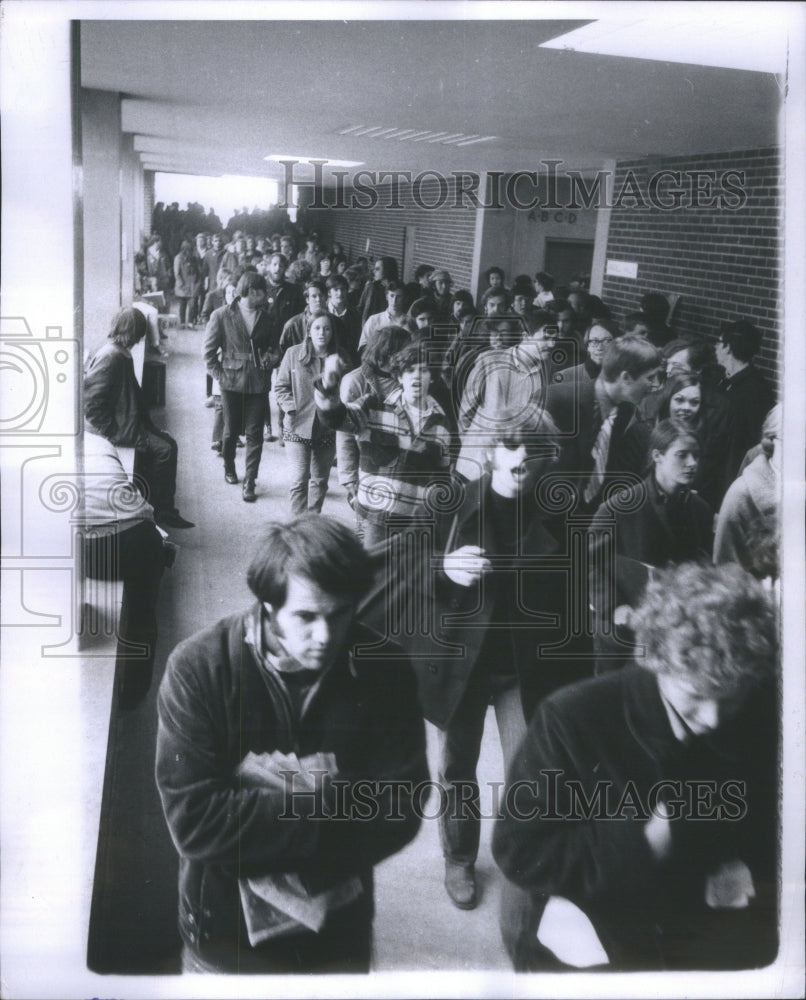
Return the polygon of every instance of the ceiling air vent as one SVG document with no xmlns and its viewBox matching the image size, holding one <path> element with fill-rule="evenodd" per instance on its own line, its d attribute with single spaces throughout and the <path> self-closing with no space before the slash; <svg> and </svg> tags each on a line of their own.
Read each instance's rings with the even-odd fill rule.
<svg viewBox="0 0 806 1000">
<path fill-rule="evenodd" d="M 460 146 L 467 146 L 482 142 L 494 141 L 498 136 L 406 128 L 392 126 L 353 124 L 342 127 L 336 130 L 336 134 L 367 138 L 440 144 Z"/>
</svg>

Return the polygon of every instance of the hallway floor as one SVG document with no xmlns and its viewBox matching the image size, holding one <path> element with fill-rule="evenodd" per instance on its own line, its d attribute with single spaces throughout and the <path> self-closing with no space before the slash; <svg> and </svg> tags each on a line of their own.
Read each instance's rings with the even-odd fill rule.
<svg viewBox="0 0 806 1000">
<path fill-rule="evenodd" d="M 168 653 L 178 642 L 213 621 L 249 605 L 252 599 L 244 578 L 254 539 L 268 519 L 289 517 L 287 462 L 279 442 L 265 443 L 254 505 L 242 502 L 241 488 L 224 483 L 222 460 L 209 448 L 214 411 L 204 407 L 205 375 L 201 359 L 203 330 L 171 330 L 167 345 L 167 409 L 153 411 L 154 421 L 175 436 L 179 445 L 178 506 L 184 516 L 197 524 L 195 529 L 172 532 L 170 538 L 180 546 L 174 567 L 165 574 L 161 589 L 159 639 L 153 683 L 147 697 L 134 710 L 121 710 L 113 699 L 104 779 L 105 707 L 109 705 L 108 678 L 87 684 L 86 698 L 99 710 L 91 759 L 99 774 L 88 784 L 99 792 L 105 782 L 90 929 L 89 966 L 99 972 L 150 975 L 176 972 L 176 855 L 163 819 L 153 779 L 156 692 Z M 510 969 L 498 928 L 498 873 L 490 853 L 491 820 L 483 821 L 481 849 L 477 869 L 481 899 L 478 908 L 469 912 L 454 908 L 442 886 L 443 868 L 436 819 L 426 819 L 414 843 L 376 868 L 375 971 L 491 971 Z M 503 781 L 503 767 L 494 716 L 488 716 L 478 775 L 482 786 L 482 810 L 490 812 L 490 783 Z M 334 468 L 323 512 L 353 525 L 352 515 Z M 433 779 L 437 769 L 437 731 L 428 725 L 429 768 Z M 243 473 L 243 448 L 236 458 L 239 476 Z M 425 813 L 437 808 L 433 794 Z M 273 406 L 274 430 L 278 427 L 276 410 Z"/>
</svg>

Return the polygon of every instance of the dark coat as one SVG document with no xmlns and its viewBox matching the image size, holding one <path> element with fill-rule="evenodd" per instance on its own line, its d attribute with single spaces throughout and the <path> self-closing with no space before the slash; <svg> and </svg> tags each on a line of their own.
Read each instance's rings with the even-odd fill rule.
<svg viewBox="0 0 806 1000">
<path fill-rule="evenodd" d="M 583 499 L 585 487 L 594 466 L 592 451 L 599 432 L 594 406 L 596 380 L 585 379 L 551 383 L 547 393 L 546 407 L 560 430 L 562 446 L 558 474 L 563 474 L 578 492 L 580 509 L 596 510 L 601 498 L 596 498 L 586 505 Z M 620 403 L 610 442 L 605 479 L 617 477 L 626 485 L 630 476 L 642 478 L 646 471 L 648 443 L 651 431 L 651 424 L 642 418 L 631 403 Z"/>
<path fill-rule="evenodd" d="M 730 404 L 730 440 L 727 461 L 727 482 L 728 486 L 736 477 L 745 455 L 749 449 L 759 443 L 763 424 L 768 413 L 775 403 L 774 393 L 765 379 L 751 363 L 731 378 L 725 379 L 722 386 L 726 393 Z"/>
<path fill-rule="evenodd" d="M 212 313 L 205 334 L 204 358 L 208 373 L 218 381 L 222 390 L 250 394 L 264 394 L 269 392 L 272 366 L 276 359 L 276 345 L 272 343 L 272 331 L 268 313 L 260 311 L 251 335 L 247 329 L 236 298 L 230 305 L 221 307 Z"/>
<path fill-rule="evenodd" d="M 267 280 L 267 293 L 268 313 L 272 326 L 272 347 L 278 347 L 285 324 L 293 317 L 303 311 L 305 305 L 302 289 L 297 285 L 287 281 L 282 281 L 277 287 Z"/>
<path fill-rule="evenodd" d="M 636 605 L 647 577 L 637 580 L 635 562 L 660 568 L 667 565 L 693 561 L 710 561 L 713 545 L 714 514 L 708 504 L 695 493 L 689 492 L 681 498 L 678 515 L 674 521 L 670 520 L 668 506 L 658 488 L 653 474 L 639 486 L 625 490 L 601 505 L 594 516 L 589 529 L 590 584 L 589 589 L 591 605 L 604 620 L 609 621 L 614 607 L 623 604 Z M 615 573 L 614 589 L 612 574 L 605 570 L 610 565 Z"/>
<path fill-rule="evenodd" d="M 747 968 L 771 962 L 776 952 L 777 758 L 777 707 L 773 690 L 754 693 L 740 712 L 711 733 L 682 743 L 674 737 L 653 674 L 638 666 L 559 690 L 540 704 L 510 771 L 504 809 L 493 833 L 493 855 L 509 880 L 531 892 L 565 897 L 581 908 L 592 921 L 614 969 Z M 747 909 L 710 909 L 705 902 L 705 879 L 723 863 L 738 857 L 749 867 L 758 894 Z M 678 799 L 681 820 L 671 822 L 672 856 L 663 865 L 652 858 L 643 830 L 654 798 L 650 790 L 663 780 L 682 781 L 681 795 L 669 788 L 669 804 Z M 699 819 L 691 820 L 695 784 L 714 781 L 716 792 L 699 807 Z M 594 807 L 587 815 L 580 796 L 572 801 L 570 783 L 575 782 Z M 615 809 L 629 787 L 638 808 Z M 516 800 L 509 793 L 515 786 L 523 791 Z M 596 806 L 596 790 L 607 799 Z"/>
<path fill-rule="evenodd" d="M 355 783 L 399 780 L 413 784 L 428 780 L 423 726 L 416 700 L 414 677 L 403 662 L 383 662 L 360 650 L 378 640 L 375 634 L 356 626 L 342 656 L 329 668 L 295 726 L 281 685 L 258 662 L 245 637 L 253 612 L 231 616 L 181 643 L 170 656 L 159 692 L 156 778 L 168 826 L 180 856 L 179 925 L 183 939 L 202 955 L 226 948 L 238 948 L 247 962 L 250 949 L 239 898 L 238 878 L 280 872 L 297 872 L 314 895 L 356 873 L 364 882 L 364 924 L 372 921 L 372 867 L 407 844 L 416 834 L 420 822 L 405 791 L 398 798 L 401 819 L 391 819 L 382 806 L 383 792 L 368 791 L 367 800 L 381 805 L 368 818 L 360 819 L 352 808 Z M 313 804 L 300 795 L 290 804 L 299 816 L 288 816 L 289 804 L 281 791 L 243 785 L 234 772 L 249 751 L 259 755 L 276 750 L 301 757 L 320 752 L 335 753 L 340 778 L 345 780 L 344 811 L 351 819 L 314 819 Z M 338 812 L 324 785 L 315 799 L 325 817 Z"/>
<path fill-rule="evenodd" d="M 386 286 L 383 281 L 375 281 L 370 277 L 365 284 L 357 307 L 362 323 L 366 323 L 370 316 L 384 311 L 387 307 Z"/>
<path fill-rule="evenodd" d="M 493 621 L 496 594 L 495 573 L 469 588 L 456 585 L 441 570 L 441 556 L 465 545 L 479 545 L 493 556 L 489 510 L 491 490 L 489 473 L 463 486 L 462 501 L 455 513 L 439 517 L 432 533 L 433 561 L 421 552 L 413 567 L 403 563 L 385 567 L 381 582 L 362 608 L 362 617 L 384 634 L 394 636 L 408 654 L 417 675 L 420 700 L 425 717 L 441 729 L 448 725 L 462 698 L 491 628 L 499 629 L 502 643 L 512 642 L 512 658 L 520 683 L 524 714 L 528 719 L 540 698 L 557 687 L 590 675 L 594 671 L 588 639 L 566 635 L 569 622 L 570 580 L 576 582 L 575 577 L 556 565 L 563 562 L 561 547 L 543 516 L 535 509 L 520 542 L 520 555 L 498 563 L 498 569 L 515 566 L 521 581 L 521 607 L 513 610 L 514 622 Z M 411 625 L 400 630 L 396 616 Z"/>
<path fill-rule="evenodd" d="M 355 366 L 359 363 L 358 345 L 363 325 L 359 311 L 349 305 L 343 315 L 337 316 L 331 313 L 334 327 L 334 332 L 341 347 L 352 360 Z"/>
<path fill-rule="evenodd" d="M 174 272 L 175 282 L 174 291 L 177 297 L 191 297 L 198 294 L 200 290 L 200 263 L 198 257 L 191 251 L 181 251 L 174 257 Z"/>
<path fill-rule="evenodd" d="M 144 442 L 145 431 L 153 428 L 142 392 L 136 377 L 131 354 L 125 349 L 108 340 L 92 357 L 87 363 L 84 378 L 84 417 L 98 434 L 120 447 L 134 447 Z"/>
</svg>

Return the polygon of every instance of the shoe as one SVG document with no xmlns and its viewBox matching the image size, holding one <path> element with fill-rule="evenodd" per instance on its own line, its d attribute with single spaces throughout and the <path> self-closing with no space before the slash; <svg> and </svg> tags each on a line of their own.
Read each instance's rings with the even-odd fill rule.
<svg viewBox="0 0 806 1000">
<path fill-rule="evenodd" d="M 472 866 L 468 867 L 455 862 L 445 861 L 445 886 L 448 896 L 457 908 L 467 910 L 475 908 L 477 904 L 477 896 L 474 870 Z"/>
<path fill-rule="evenodd" d="M 215 401 L 212 395 L 206 398 L 204 405 L 207 408 L 213 408 L 215 404 Z"/>
<path fill-rule="evenodd" d="M 236 485 L 239 482 L 237 474 L 234 468 L 225 469 L 225 482 L 232 485 Z"/>
<path fill-rule="evenodd" d="M 278 438 L 272 434 L 268 429 L 264 434 L 263 438 L 264 442 L 275 442 Z"/>
<path fill-rule="evenodd" d="M 222 452 L 222 442 L 216 441 L 211 443 L 211 450 L 215 452 L 220 455 Z"/>
<path fill-rule="evenodd" d="M 255 485 L 253 480 L 249 479 L 245 479 L 243 485 L 243 490 L 242 492 L 244 501 L 251 503 L 256 501 Z"/>
<path fill-rule="evenodd" d="M 176 509 L 173 511 L 166 511 L 155 513 L 155 520 L 159 523 L 177 529 L 187 529 L 195 527 L 195 524 L 183 518 Z"/>
</svg>

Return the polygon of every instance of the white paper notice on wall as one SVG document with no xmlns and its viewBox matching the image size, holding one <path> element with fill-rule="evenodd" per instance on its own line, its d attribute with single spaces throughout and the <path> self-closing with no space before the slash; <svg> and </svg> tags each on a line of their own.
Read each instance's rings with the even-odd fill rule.
<svg viewBox="0 0 806 1000">
<path fill-rule="evenodd" d="M 638 266 L 637 262 L 632 262 L 608 259 L 606 263 L 606 275 L 610 276 L 636 279 Z"/>
</svg>

